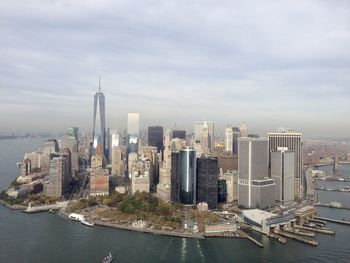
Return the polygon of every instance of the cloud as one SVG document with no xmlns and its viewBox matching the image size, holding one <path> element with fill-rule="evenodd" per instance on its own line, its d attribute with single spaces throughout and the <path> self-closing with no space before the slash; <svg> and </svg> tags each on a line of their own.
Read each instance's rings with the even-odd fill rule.
<svg viewBox="0 0 350 263">
<path fill-rule="evenodd" d="M 6 116 L 0 130 L 22 129 L 27 130 L 61 130 L 70 125 L 79 125 L 82 129 L 91 130 L 93 96 L 98 84 L 98 75 L 102 74 L 102 88 L 106 95 L 108 126 L 122 128 L 126 127 L 126 112 L 140 110 L 144 127 L 155 123 L 170 126 L 175 123 L 191 130 L 194 120 L 208 118 L 214 120 L 220 133 L 227 122 L 237 125 L 245 119 L 256 132 L 263 133 L 281 126 L 300 128 L 311 136 L 326 136 L 329 131 L 322 128 L 327 122 L 335 126 L 334 134 L 349 135 L 350 125 L 343 121 L 349 115 L 350 51 L 350 4 L 346 1 L 189 1 L 5 1 L 0 2 L 0 28 L 1 32 L 0 53 L 0 89 L 2 100 L 0 109 Z"/>
</svg>

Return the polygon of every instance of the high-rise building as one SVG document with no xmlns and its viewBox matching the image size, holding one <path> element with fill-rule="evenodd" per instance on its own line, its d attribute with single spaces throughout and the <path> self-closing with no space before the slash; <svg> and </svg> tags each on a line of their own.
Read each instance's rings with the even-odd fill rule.
<svg viewBox="0 0 350 263">
<path fill-rule="evenodd" d="M 120 134 L 119 134 L 117 129 L 110 129 L 109 136 L 109 143 L 108 147 L 109 151 L 108 150 L 109 155 L 109 159 L 110 163 L 112 162 L 112 158 L 113 150 L 114 147 L 117 147 L 122 145 L 122 140 Z"/>
<path fill-rule="evenodd" d="M 194 124 L 194 144 L 201 144 L 201 141 L 203 137 L 203 126 L 206 125 L 208 129 L 208 147 L 211 153 L 215 145 L 214 140 L 215 139 L 214 134 L 214 123 L 210 121 L 196 121 Z"/>
<path fill-rule="evenodd" d="M 207 157 L 202 157 L 197 159 L 197 202 L 206 202 L 209 209 L 216 209 L 218 202 L 218 174 L 219 176 L 218 162 L 217 158 Z"/>
<path fill-rule="evenodd" d="M 197 185 L 196 166 L 196 154 L 194 150 L 190 148 L 182 149 L 179 152 L 179 202 L 186 205 L 196 205 L 196 189 Z"/>
<path fill-rule="evenodd" d="M 268 177 L 268 140 L 264 138 L 253 138 L 243 137 L 238 140 L 239 145 L 238 150 L 238 192 L 239 192 L 238 199 L 239 205 L 249 208 L 259 208 L 263 209 L 274 205 L 275 201 L 275 185 L 273 180 Z"/>
<path fill-rule="evenodd" d="M 138 113 L 128 113 L 128 119 L 127 132 L 129 135 L 136 136 L 138 139 L 140 135 L 140 114 Z"/>
<path fill-rule="evenodd" d="M 100 79 L 99 82 L 99 89 L 97 93 L 95 94 L 94 99 L 94 106 L 93 127 L 93 154 L 97 153 L 96 152 L 96 148 L 100 145 L 101 150 L 102 148 L 102 152 L 105 156 L 106 150 L 106 139 L 105 134 L 106 136 L 105 115 L 105 96 L 102 92 L 101 90 Z"/>
<path fill-rule="evenodd" d="M 276 200 L 284 205 L 292 203 L 294 200 L 294 170 L 295 166 L 294 161 L 295 161 L 294 152 L 289 151 L 287 147 L 280 147 L 275 151 L 270 153 L 271 157 L 271 177 L 274 181 L 276 185 Z"/>
<path fill-rule="evenodd" d="M 240 137 L 248 137 L 248 129 L 245 123 L 243 122 L 239 129 L 240 131 Z"/>
<path fill-rule="evenodd" d="M 279 147 L 287 147 L 289 150 L 294 152 L 295 161 L 294 164 L 295 165 L 294 172 L 295 172 L 294 179 L 294 192 L 295 198 L 303 198 L 303 183 L 302 178 L 303 170 L 302 147 L 302 133 L 291 131 L 287 131 L 285 132 L 277 132 L 268 134 L 269 144 L 269 153 L 274 152 L 272 151 L 277 151 Z M 270 159 L 269 167 L 271 167 L 271 157 Z"/>
<path fill-rule="evenodd" d="M 225 129 L 225 151 L 231 153 L 233 152 L 233 131 L 232 127 L 228 127 L 226 128 Z"/>
<path fill-rule="evenodd" d="M 122 151 L 121 147 L 115 146 L 113 146 L 112 149 L 112 156 L 111 160 L 112 166 L 112 172 L 111 170 L 112 175 L 117 176 L 123 176 L 124 172 L 124 167 L 122 157 Z"/>
<path fill-rule="evenodd" d="M 63 137 L 61 141 L 61 147 L 62 149 L 67 148 L 70 150 L 71 154 L 71 170 L 72 168 L 71 174 L 74 175 L 78 172 L 79 168 L 79 161 L 78 142 L 78 128 L 68 128 L 65 135 Z"/>
<path fill-rule="evenodd" d="M 148 127 L 148 145 L 151 146 L 157 147 L 157 151 L 160 152 L 163 150 L 163 127 L 159 126 L 152 126 Z"/>
<path fill-rule="evenodd" d="M 240 129 L 236 127 L 227 127 L 225 130 L 225 151 L 236 155 L 238 154 L 238 139 L 240 136 Z"/>
<path fill-rule="evenodd" d="M 171 194 L 170 198 L 172 202 L 179 202 L 179 152 L 172 152 L 171 155 Z"/>
<path fill-rule="evenodd" d="M 173 130 L 172 134 L 172 138 L 177 138 L 186 140 L 186 130 Z"/>
<path fill-rule="evenodd" d="M 55 197 L 61 197 L 64 195 L 66 187 L 67 187 L 71 179 L 70 168 L 70 153 L 68 149 L 60 155 L 56 154 L 51 156 L 52 157 L 49 161 L 49 169 L 48 174 L 45 179 L 43 186 L 43 191 L 46 196 Z"/>
<path fill-rule="evenodd" d="M 208 155 L 209 153 L 209 131 L 208 126 L 206 122 L 205 121 L 202 129 L 201 146 L 202 152 L 204 155 Z"/>
<path fill-rule="evenodd" d="M 222 177 L 226 180 L 227 194 L 227 201 L 228 203 L 232 203 L 234 200 L 238 200 L 238 171 L 236 170 L 229 170 L 225 172 Z"/>
</svg>

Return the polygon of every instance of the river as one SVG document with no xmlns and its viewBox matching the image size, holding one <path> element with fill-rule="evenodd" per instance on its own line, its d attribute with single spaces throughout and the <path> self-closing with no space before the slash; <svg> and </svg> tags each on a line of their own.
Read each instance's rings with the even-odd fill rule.
<svg viewBox="0 0 350 263">
<path fill-rule="evenodd" d="M 89 228 L 76 222 L 64 220 L 55 214 L 41 213 L 29 215 L 0 206 L 0 262 L 99 262 L 110 250 L 113 254 L 116 262 L 270 262 L 350 262 L 350 251 L 349 247 L 350 227 L 336 224 L 327 224 L 337 232 L 335 236 L 318 234 L 316 238 L 319 242 L 319 247 L 313 247 L 291 240 L 284 245 L 263 236 L 259 236 L 265 248 L 260 248 L 245 239 L 227 239 L 221 238 L 198 240 L 154 235 L 101 227 Z M 41 139 L 15 139 L 13 140 L 0 140 L 0 189 L 4 189 L 17 175 L 16 162 L 23 158 L 24 152 L 36 150 L 41 143 Z M 350 218 L 350 211 L 325 208 L 320 208 L 321 216 L 336 218 Z M 350 193 L 336 193 L 346 195 L 343 199 L 350 200 Z M 346 166 L 339 171 L 347 170 L 350 177 L 350 168 Z M 323 193 L 319 193 L 322 201 Z"/>
</svg>

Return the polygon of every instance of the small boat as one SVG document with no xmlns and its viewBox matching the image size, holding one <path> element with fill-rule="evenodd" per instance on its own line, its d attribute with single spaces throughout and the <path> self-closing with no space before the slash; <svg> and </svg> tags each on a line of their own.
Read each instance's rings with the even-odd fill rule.
<svg viewBox="0 0 350 263">
<path fill-rule="evenodd" d="M 110 251 L 109 254 L 100 262 L 103 263 L 111 263 L 113 261 L 113 257 Z"/>
<path fill-rule="evenodd" d="M 89 221 L 85 219 L 82 219 L 80 222 L 85 225 L 92 227 L 94 226 L 94 223 Z"/>
<path fill-rule="evenodd" d="M 54 209 L 50 209 L 49 212 L 50 213 L 55 213 L 55 210 Z"/>
</svg>

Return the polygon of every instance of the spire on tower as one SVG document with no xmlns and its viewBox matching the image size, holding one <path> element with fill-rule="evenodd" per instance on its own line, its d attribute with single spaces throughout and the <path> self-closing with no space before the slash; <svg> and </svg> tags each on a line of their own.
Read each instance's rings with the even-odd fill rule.
<svg viewBox="0 0 350 263">
<path fill-rule="evenodd" d="M 101 93 L 101 79 L 99 74 L 99 93 Z"/>
</svg>

